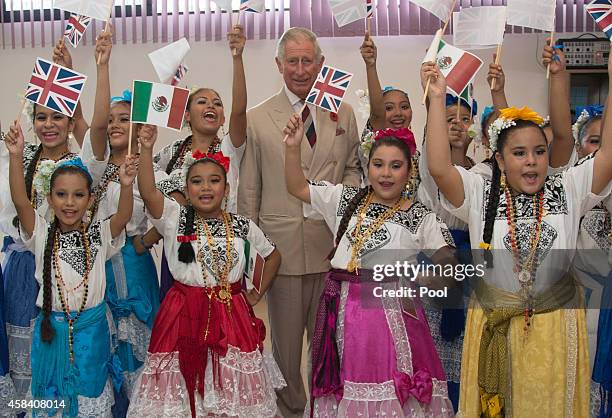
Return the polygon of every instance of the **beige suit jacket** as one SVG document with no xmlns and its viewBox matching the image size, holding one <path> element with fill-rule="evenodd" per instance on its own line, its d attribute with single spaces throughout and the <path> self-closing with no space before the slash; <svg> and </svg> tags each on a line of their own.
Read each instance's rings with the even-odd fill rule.
<svg viewBox="0 0 612 418">
<path fill-rule="evenodd" d="M 283 87 L 280 92 L 247 112 L 247 145 L 241 165 L 238 195 L 238 212 L 252 219 L 270 238 L 276 245 L 282 256 L 282 263 L 278 274 L 285 275 L 300 275 L 324 272 L 330 268 L 326 258 L 332 247 L 333 237 L 323 220 L 316 220 L 303 217 L 303 203 L 287 192 L 284 171 L 284 154 L 283 131 L 293 111 Z M 361 179 L 361 170 L 358 155 L 359 138 L 354 114 L 351 105 L 343 103 L 337 116 L 337 121 L 332 120 L 331 113 L 317 107 L 316 122 L 317 143 L 313 150 L 306 138 L 302 142 L 302 167 L 307 179 L 315 181 L 328 181 L 335 184 L 342 183 L 359 186 Z"/>
</svg>

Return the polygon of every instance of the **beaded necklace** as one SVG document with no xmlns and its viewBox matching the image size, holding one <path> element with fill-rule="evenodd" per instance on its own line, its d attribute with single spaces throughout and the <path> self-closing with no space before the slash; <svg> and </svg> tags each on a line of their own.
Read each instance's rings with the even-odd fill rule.
<svg viewBox="0 0 612 418">
<path fill-rule="evenodd" d="M 527 255 L 524 259 L 521 255 L 516 234 L 516 211 L 514 207 L 511 193 L 507 185 L 504 190 L 506 202 L 506 214 L 509 230 L 514 261 L 515 265 L 514 272 L 518 274 L 518 278 L 521 288 L 521 295 L 526 301 L 526 306 L 524 312 L 524 329 L 526 332 L 530 324 L 530 319 L 533 315 L 532 298 L 532 289 L 537 268 L 535 261 L 538 243 L 540 238 L 542 220 L 544 211 L 543 209 L 544 193 L 542 190 L 533 196 L 532 204 L 536 213 L 535 218 L 535 226 L 530 237 L 529 250 Z"/>
<path fill-rule="evenodd" d="M 229 311 L 231 308 L 231 289 L 228 278 L 232 267 L 233 261 L 232 253 L 234 240 L 234 231 L 231 222 L 231 217 L 227 212 L 223 211 L 222 216 L 226 235 L 225 262 L 222 268 L 219 254 L 216 248 L 214 238 L 206 222 L 199 216 L 197 216 L 198 242 L 198 247 L 203 248 L 200 244 L 200 238 L 203 232 L 206 237 L 209 250 L 211 254 L 213 263 L 213 270 L 215 271 L 219 285 L 219 290 L 216 295 L 217 299 L 226 305 Z M 206 270 L 204 260 L 204 251 L 200 250 L 197 258 L 202 270 L 203 277 L 206 277 Z M 210 298 L 214 292 L 212 290 L 208 293 Z"/>
<path fill-rule="evenodd" d="M 388 208 L 383 214 L 376 218 L 372 224 L 367 228 L 365 232 L 361 233 L 362 223 L 366 217 L 366 213 L 373 197 L 372 191 L 370 191 L 360 209 L 357 217 L 357 221 L 353 235 L 354 241 L 352 248 L 351 258 L 347 266 L 347 271 L 354 272 L 358 269 L 360 264 L 359 253 L 364 244 L 368 241 L 371 235 L 383 225 L 385 221 L 395 214 L 401 207 L 405 200 L 402 196 L 396 202 L 393 207 Z"/>
<path fill-rule="evenodd" d="M 72 289 L 68 289 L 63 279 L 61 272 L 59 254 L 59 246 L 60 236 L 59 227 L 56 229 L 55 236 L 53 260 L 53 265 L 56 281 L 56 285 L 62 308 L 69 327 L 69 354 L 71 363 L 74 363 L 73 338 L 74 323 L 77 321 L 85 307 L 88 296 L 88 277 L 91 265 L 89 243 L 88 237 L 82 222 L 80 230 L 85 252 L 85 273 L 80 283 Z M 72 317 L 68 303 L 61 288 L 66 289 L 66 293 L 71 293 L 84 286 L 84 295 L 80 306 L 74 318 Z"/>
</svg>

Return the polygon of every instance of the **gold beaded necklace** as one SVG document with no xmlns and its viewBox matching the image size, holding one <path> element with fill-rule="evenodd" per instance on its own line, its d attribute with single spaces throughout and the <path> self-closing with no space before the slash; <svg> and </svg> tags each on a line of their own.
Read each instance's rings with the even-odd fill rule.
<svg viewBox="0 0 612 418">
<path fill-rule="evenodd" d="M 365 232 L 361 233 L 362 224 L 366 216 L 367 210 L 373 198 L 373 194 L 371 190 L 360 209 L 358 214 L 354 232 L 354 242 L 351 249 L 352 251 L 350 260 L 346 267 L 349 272 L 355 272 L 360 266 L 359 253 L 364 244 L 368 241 L 371 235 L 383 225 L 386 220 L 393 216 L 401 207 L 405 200 L 402 196 L 399 198 L 393 207 L 388 208 L 383 214 L 376 218 L 372 224 L 367 228 Z"/>
<path fill-rule="evenodd" d="M 218 300 L 226 305 L 227 309 L 231 311 L 231 302 L 232 296 L 231 291 L 231 287 L 229 283 L 229 275 L 233 262 L 232 254 L 234 239 L 234 231 L 231 222 L 231 216 L 226 212 L 222 210 L 222 216 L 226 235 L 225 262 L 222 269 L 218 251 L 217 251 L 214 238 L 206 222 L 199 216 L 197 216 L 198 242 L 198 248 L 203 248 L 200 244 L 200 238 L 203 231 L 206 236 L 207 242 L 213 261 L 213 269 L 217 276 L 217 280 L 219 284 L 219 290 L 216 295 Z M 207 277 L 203 251 L 199 251 L 197 259 L 201 267 L 203 277 Z M 212 298 L 214 291 L 208 291 L 209 298 Z"/>
<path fill-rule="evenodd" d="M 59 254 L 59 246 L 60 236 L 59 227 L 56 229 L 55 236 L 53 260 L 53 265 L 56 281 L 56 285 L 62 308 L 65 317 L 68 322 L 69 332 L 69 354 L 71 363 L 74 363 L 73 340 L 74 323 L 77 321 L 85 307 L 88 297 L 88 277 L 91 265 L 89 243 L 88 237 L 82 222 L 80 230 L 85 252 L 85 273 L 80 283 L 72 289 L 68 289 L 63 279 L 61 272 Z M 64 295 L 62 288 L 66 289 L 66 293 L 71 293 L 80 288 L 82 286 L 84 286 L 84 293 L 81 304 L 75 317 L 71 316 L 69 305 Z"/>
</svg>

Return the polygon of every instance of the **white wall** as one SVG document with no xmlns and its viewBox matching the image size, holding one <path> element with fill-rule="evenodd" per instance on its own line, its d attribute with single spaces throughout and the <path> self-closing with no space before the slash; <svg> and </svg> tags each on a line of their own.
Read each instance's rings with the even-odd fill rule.
<svg viewBox="0 0 612 418">
<path fill-rule="evenodd" d="M 507 78 L 507 96 L 512 105 L 528 105 L 547 115 L 547 83 L 544 71 L 539 62 L 545 34 L 506 35 L 502 55 L 502 62 Z M 391 85 L 404 89 L 409 93 L 414 111 L 413 126 L 416 136 L 420 139 L 425 119 L 425 109 L 420 103 L 422 93 L 418 72 L 422 58 L 431 40 L 428 36 L 375 37 L 379 52 L 378 65 L 382 85 Z M 219 91 L 229 112 L 231 96 L 231 57 L 226 42 L 192 43 L 186 62 L 190 69 L 184 83 L 190 86 L 210 86 Z M 51 48 L 0 50 L 2 74 L 0 78 L 0 90 L 4 97 L 0 104 L 0 120 L 5 131 L 18 112 L 20 100 L 37 56 L 50 59 Z M 280 89 L 282 80 L 274 63 L 276 41 L 272 40 L 248 41 L 244 57 L 247 77 L 249 107 L 254 106 Z M 130 87 L 132 79 L 157 80 L 147 54 L 163 45 L 159 44 L 134 45 L 130 44 L 116 44 L 113 49 L 111 61 L 111 91 L 118 95 L 124 89 Z M 359 52 L 362 38 L 322 38 L 320 42 L 326 58 L 326 63 L 356 73 L 346 100 L 357 108 L 357 97 L 354 90 L 366 88 L 364 65 Z M 86 117 L 90 119 L 93 109 L 96 70 L 92 46 L 88 45 L 73 51 L 74 68 L 89 76 L 82 101 Z M 486 68 L 494 49 L 476 51 L 486 62 L 477 77 L 475 89 L 480 109 L 491 101 L 486 82 Z M 178 134 L 164 129 L 160 136 L 160 146 L 176 138 L 186 136 L 186 132 Z M 362 125 L 366 122 L 357 114 L 358 122 Z"/>
</svg>

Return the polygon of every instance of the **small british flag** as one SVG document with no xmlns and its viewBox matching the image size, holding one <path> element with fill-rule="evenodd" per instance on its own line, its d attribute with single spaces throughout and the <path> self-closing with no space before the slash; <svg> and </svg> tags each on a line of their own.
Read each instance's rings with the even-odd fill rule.
<svg viewBox="0 0 612 418">
<path fill-rule="evenodd" d="M 92 18 L 76 14 L 72 14 L 69 19 L 65 30 L 64 35 L 70 45 L 75 48 L 77 47 L 89 24 Z"/>
<path fill-rule="evenodd" d="M 170 82 L 171 86 L 177 86 L 189 70 L 189 69 L 186 65 L 182 64 L 180 64 Z"/>
<path fill-rule="evenodd" d="M 323 66 L 317 78 L 306 99 L 307 102 L 332 112 L 337 113 L 352 78 L 353 74 L 327 66 Z"/>
<path fill-rule="evenodd" d="M 41 58 L 37 58 L 33 72 L 25 93 L 25 99 L 66 115 L 72 117 L 86 81 L 87 76 L 45 60 Z"/>
<path fill-rule="evenodd" d="M 612 42 L 612 2 L 609 0 L 595 0 L 589 4 L 585 6 L 587 11 L 593 18 L 599 27 Z"/>
<path fill-rule="evenodd" d="M 366 0 L 366 11 L 367 13 L 366 18 L 373 18 L 374 8 L 374 0 Z"/>
</svg>

